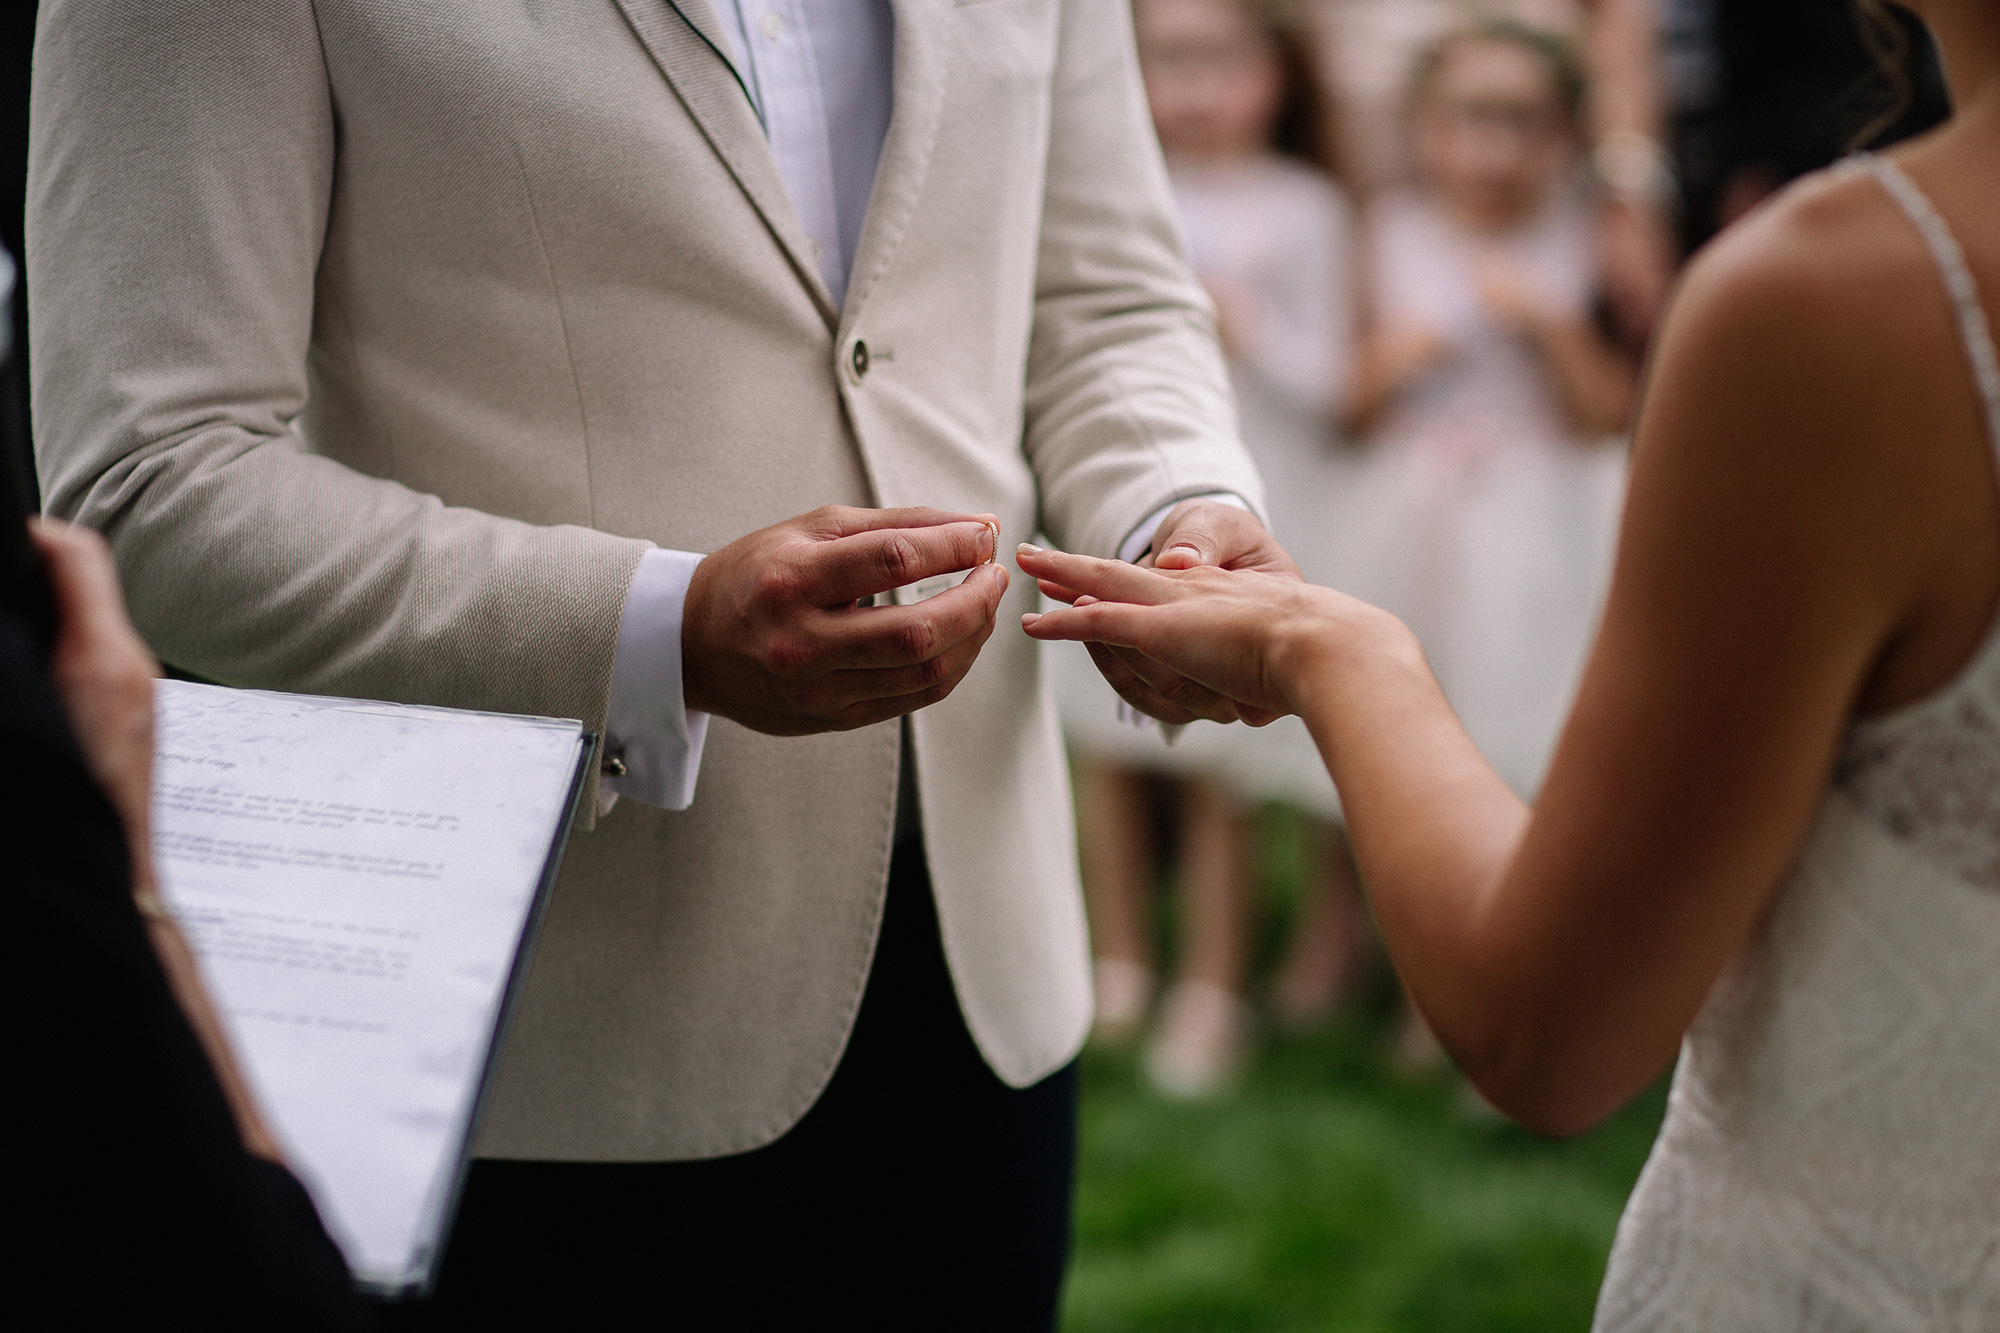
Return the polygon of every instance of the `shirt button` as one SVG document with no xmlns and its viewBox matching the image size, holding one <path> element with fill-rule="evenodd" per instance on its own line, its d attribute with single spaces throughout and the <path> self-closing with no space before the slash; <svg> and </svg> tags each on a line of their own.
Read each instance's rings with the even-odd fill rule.
<svg viewBox="0 0 2000 1333">
<path fill-rule="evenodd" d="M 761 28 L 767 39 L 774 41 L 780 40 L 784 36 L 785 26 L 780 16 L 776 13 L 766 11 L 761 20 Z"/>
<path fill-rule="evenodd" d="M 852 348 L 850 358 L 850 366 L 856 379 L 861 379 L 867 374 L 870 364 L 870 354 L 866 341 L 856 340 Z"/>
</svg>

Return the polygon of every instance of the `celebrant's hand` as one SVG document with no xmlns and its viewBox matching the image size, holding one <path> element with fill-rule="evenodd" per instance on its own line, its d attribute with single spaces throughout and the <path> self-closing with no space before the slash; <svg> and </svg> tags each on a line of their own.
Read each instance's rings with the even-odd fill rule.
<svg viewBox="0 0 2000 1333">
<path fill-rule="evenodd" d="M 1252 513 L 1214 499 L 1195 499 L 1181 503 L 1166 516 L 1156 533 L 1151 551 L 1135 566 L 1121 567 L 1181 571 L 1202 568 L 1255 572 L 1303 586 L 1298 567 Z M 1127 703 L 1164 723 L 1181 724 L 1200 719 L 1265 725 L 1279 715 L 1253 706 L 1248 707 L 1129 647 L 1101 642 L 1086 642 L 1099 671 Z M 1070 602 L 1089 590 L 1067 586 L 1061 579 L 1036 572 L 1043 591 L 1056 600 Z"/>
<path fill-rule="evenodd" d="M 249 1153 L 282 1162 L 282 1150 L 261 1113 L 202 980 L 196 955 L 156 892 L 150 833 L 150 797 L 153 762 L 154 710 L 153 684 L 160 668 L 128 617 L 113 558 L 104 540 L 92 529 L 55 520 L 35 519 L 30 530 L 44 562 L 57 617 L 49 671 L 87 765 L 124 825 L 132 861 L 132 885 L 147 935 L 174 994 L 207 1053 Z"/>
<path fill-rule="evenodd" d="M 149 831 L 154 719 L 153 681 L 160 667 L 127 616 L 116 568 L 105 540 L 89 528 L 49 519 L 34 520 L 31 535 L 43 558 L 56 611 L 57 631 L 50 658 L 50 672 L 88 766 L 124 824 L 133 859 L 135 888 L 148 888 L 152 881 Z"/>
</svg>

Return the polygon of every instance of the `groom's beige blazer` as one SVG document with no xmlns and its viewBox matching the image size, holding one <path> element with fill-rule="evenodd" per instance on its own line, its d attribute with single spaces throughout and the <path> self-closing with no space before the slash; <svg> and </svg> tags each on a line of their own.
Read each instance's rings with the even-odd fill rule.
<svg viewBox="0 0 2000 1333">
<path fill-rule="evenodd" d="M 995 512 L 1010 542 L 1043 530 L 1065 547 L 1109 555 L 1146 515 L 1178 496 L 1223 490 L 1257 499 L 1202 295 L 1184 263 L 1136 71 L 1126 0 L 895 0 L 894 111 L 844 309 L 834 309 L 751 105 L 709 43 L 724 44 L 708 1 L 573 0 L 44 0 L 35 52 L 29 261 L 36 440 L 48 505 L 111 536 L 136 621 L 165 660 L 226 683 L 568 716 L 602 727 L 621 606 L 648 543 L 700 551 L 827 502 Z M 778 740 L 717 720 L 686 812 L 622 803 L 572 843 L 480 1142 L 486 1156 L 657 1161 L 732 1153 L 771 1142 L 809 1109 L 840 1058 L 869 970 L 891 852 L 899 726 Z M 1018 621 L 1034 590 L 1017 572 L 996 632 L 954 695 L 913 718 L 917 787 L 946 953 L 971 1034 L 1000 1077 L 1022 1086 L 1062 1066 L 1080 1046 L 1091 1004 L 1065 765 L 1049 692 Z"/>
</svg>

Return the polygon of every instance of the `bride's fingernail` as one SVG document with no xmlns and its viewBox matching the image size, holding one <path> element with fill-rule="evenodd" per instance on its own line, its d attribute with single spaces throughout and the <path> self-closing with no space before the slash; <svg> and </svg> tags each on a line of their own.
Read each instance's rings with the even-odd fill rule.
<svg viewBox="0 0 2000 1333">
<path fill-rule="evenodd" d="M 1018 545 L 1017 550 L 1018 554 L 1036 555 L 1045 554 L 1044 549 L 1031 543 L 1023 542 Z"/>
</svg>

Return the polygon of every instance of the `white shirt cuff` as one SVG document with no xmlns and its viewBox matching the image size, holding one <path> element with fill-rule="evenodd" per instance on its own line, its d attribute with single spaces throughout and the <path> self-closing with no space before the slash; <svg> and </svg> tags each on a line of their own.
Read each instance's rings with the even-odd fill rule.
<svg viewBox="0 0 2000 1333">
<path fill-rule="evenodd" d="M 623 610 L 615 652 L 604 753 L 624 762 L 623 776 L 602 776 L 599 789 L 611 797 L 626 797 L 671 810 L 686 809 L 692 802 L 710 715 L 685 708 L 683 688 L 682 632 L 686 594 L 694 569 L 704 557 L 697 553 L 651 548 L 642 554 Z"/>
<path fill-rule="evenodd" d="M 1232 492 L 1215 492 L 1179 497 L 1155 511 L 1137 525 L 1119 548 L 1117 558 L 1128 563 L 1135 562 L 1143 556 L 1151 545 L 1159 527 L 1175 507 L 1191 499 L 1205 499 L 1212 500 L 1255 513 L 1253 507 L 1243 498 Z"/>
</svg>

